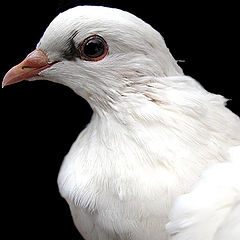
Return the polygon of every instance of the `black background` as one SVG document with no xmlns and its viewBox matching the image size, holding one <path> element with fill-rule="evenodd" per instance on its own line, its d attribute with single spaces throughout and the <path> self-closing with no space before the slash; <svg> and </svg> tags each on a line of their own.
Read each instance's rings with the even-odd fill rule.
<svg viewBox="0 0 240 240">
<path fill-rule="evenodd" d="M 59 195 L 56 182 L 57 176 L 62 160 L 79 133 L 89 121 L 91 116 L 91 110 L 87 103 L 66 87 L 45 81 L 37 81 L 33 83 L 23 82 L 0 90 L 1 104 L 1 173 L 2 227 L 2 235 L 9 239 L 17 234 L 19 238 L 30 239 L 40 238 L 80 240 L 79 234 L 73 225 L 68 207 L 64 200 Z M 239 114 L 239 63 L 238 56 L 239 30 L 236 13 L 237 3 L 233 5 L 229 2 L 223 1 L 210 4 L 203 1 L 195 1 L 182 3 L 171 1 L 140 1 L 136 3 L 129 1 L 63 1 L 43 0 L 39 1 L 11 1 L 2 3 L 1 26 L 1 78 L 9 68 L 21 61 L 28 53 L 34 49 L 47 26 L 58 13 L 79 4 L 102 5 L 120 8 L 131 12 L 149 23 L 162 34 L 175 59 L 185 60 L 181 65 L 186 75 L 190 75 L 199 81 L 208 91 L 220 94 L 231 100 L 228 105 L 230 109 Z"/>
</svg>

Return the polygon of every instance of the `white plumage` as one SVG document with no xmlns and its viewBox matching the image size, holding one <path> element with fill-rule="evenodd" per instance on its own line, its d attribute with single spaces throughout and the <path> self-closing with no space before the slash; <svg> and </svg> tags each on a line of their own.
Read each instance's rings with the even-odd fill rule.
<svg viewBox="0 0 240 240">
<path fill-rule="evenodd" d="M 58 179 L 60 193 L 68 202 L 76 226 L 86 240 L 167 240 L 167 233 L 165 226 L 171 206 L 178 195 L 188 193 L 205 169 L 218 163 L 220 167 L 214 167 L 206 173 L 192 192 L 179 198 L 175 204 L 170 216 L 170 223 L 166 226 L 172 239 L 198 239 L 213 240 L 213 234 L 208 238 L 200 238 L 198 234 L 203 235 L 205 226 L 200 223 L 210 221 L 208 213 L 199 216 L 207 193 L 220 192 L 214 187 L 226 183 L 226 188 L 219 201 L 212 193 L 212 202 L 225 201 L 229 204 L 234 202 L 232 192 L 239 191 L 239 181 L 234 191 L 230 179 L 223 180 L 217 169 L 222 167 L 222 173 L 233 178 L 236 168 L 231 169 L 229 148 L 240 145 L 240 119 L 224 106 L 226 101 L 222 96 L 209 93 L 191 77 L 185 76 L 167 48 L 161 35 L 150 26 L 138 18 L 124 11 L 109 8 L 89 6 L 80 6 L 62 13 L 54 19 L 45 32 L 37 47 L 36 53 L 48 59 L 48 66 L 44 60 L 45 68 L 34 75 L 24 78 L 30 80 L 45 79 L 66 85 L 88 101 L 93 110 L 93 115 L 91 121 L 75 142 L 63 162 Z M 82 54 L 82 45 L 91 36 L 97 36 L 104 39 L 108 46 L 108 53 L 100 60 L 88 61 Z M 227 211 L 230 215 L 220 221 L 230 229 L 235 210 L 229 206 Z M 187 211 L 198 222 L 191 227 L 192 222 L 185 228 L 182 223 Z M 192 234 L 189 238 L 181 237 L 181 231 Z M 12 78 L 9 73 L 2 85 L 6 85 Z M 213 204 L 207 202 L 209 210 L 214 215 Z M 216 235 L 228 230 L 220 226 Z M 205 181 L 213 182 L 205 187 Z M 193 204 L 194 209 L 187 210 Z M 188 204 L 194 198 L 194 203 Z"/>
<path fill-rule="evenodd" d="M 240 163 L 239 159 L 240 151 L 240 147 L 235 147 L 230 150 L 231 161 L 217 164 L 205 171 L 191 192 L 177 198 L 171 211 L 170 216 L 170 221 L 166 226 L 171 240 L 228 240 L 226 239 L 237 240 L 240 238 L 240 173 L 239 175 Z"/>
</svg>

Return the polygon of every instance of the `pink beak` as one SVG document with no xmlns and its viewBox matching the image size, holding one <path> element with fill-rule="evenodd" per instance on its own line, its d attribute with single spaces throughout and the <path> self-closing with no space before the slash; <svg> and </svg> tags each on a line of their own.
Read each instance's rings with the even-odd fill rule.
<svg viewBox="0 0 240 240">
<path fill-rule="evenodd" d="M 40 50 L 35 50 L 29 54 L 22 62 L 15 66 L 10 69 L 6 74 L 2 82 L 2 87 L 16 83 L 34 77 L 38 76 L 38 73 L 47 68 L 53 65 L 53 63 L 49 63 L 49 59 L 48 58 L 44 52 Z"/>
</svg>

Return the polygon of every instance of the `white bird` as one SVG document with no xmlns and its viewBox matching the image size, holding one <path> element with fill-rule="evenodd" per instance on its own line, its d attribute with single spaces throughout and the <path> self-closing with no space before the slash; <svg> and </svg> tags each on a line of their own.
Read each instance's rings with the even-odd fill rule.
<svg viewBox="0 0 240 240">
<path fill-rule="evenodd" d="M 161 35 L 148 24 L 131 14 L 117 9 L 92 6 L 79 6 L 62 13 L 54 19 L 45 32 L 35 50 L 18 65 L 12 68 L 4 77 L 3 86 L 26 80 L 48 80 L 66 85 L 82 97 L 86 99 L 93 110 L 93 116 L 87 127 L 82 131 L 65 158 L 58 177 L 58 185 L 61 194 L 69 204 L 75 225 L 86 240 L 167 240 L 167 232 L 165 227 L 170 209 L 177 196 L 190 192 L 192 187 L 205 169 L 215 164 L 231 160 L 229 148 L 240 145 L 240 119 L 225 107 L 226 99 L 222 96 L 209 93 L 193 78 L 185 76 L 170 53 Z M 199 205 L 205 196 L 200 196 Z"/>
</svg>

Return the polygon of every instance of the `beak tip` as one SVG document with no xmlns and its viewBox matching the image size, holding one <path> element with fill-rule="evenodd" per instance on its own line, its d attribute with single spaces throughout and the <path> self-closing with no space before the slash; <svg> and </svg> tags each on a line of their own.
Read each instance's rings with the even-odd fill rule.
<svg viewBox="0 0 240 240">
<path fill-rule="evenodd" d="M 2 88 L 3 88 L 11 84 L 10 81 L 11 83 L 10 79 L 11 81 L 11 74 L 9 74 L 10 71 L 6 73 L 2 81 L 2 85 L 1 83 Z"/>
<path fill-rule="evenodd" d="M 7 87 L 7 81 L 6 83 L 5 78 L 3 78 L 1 86 L 2 86 L 2 90 L 6 85 Z"/>
<path fill-rule="evenodd" d="M 5 84 L 3 81 L 2 84 L 2 89 L 6 86 L 8 85 L 6 84 Z"/>
</svg>

